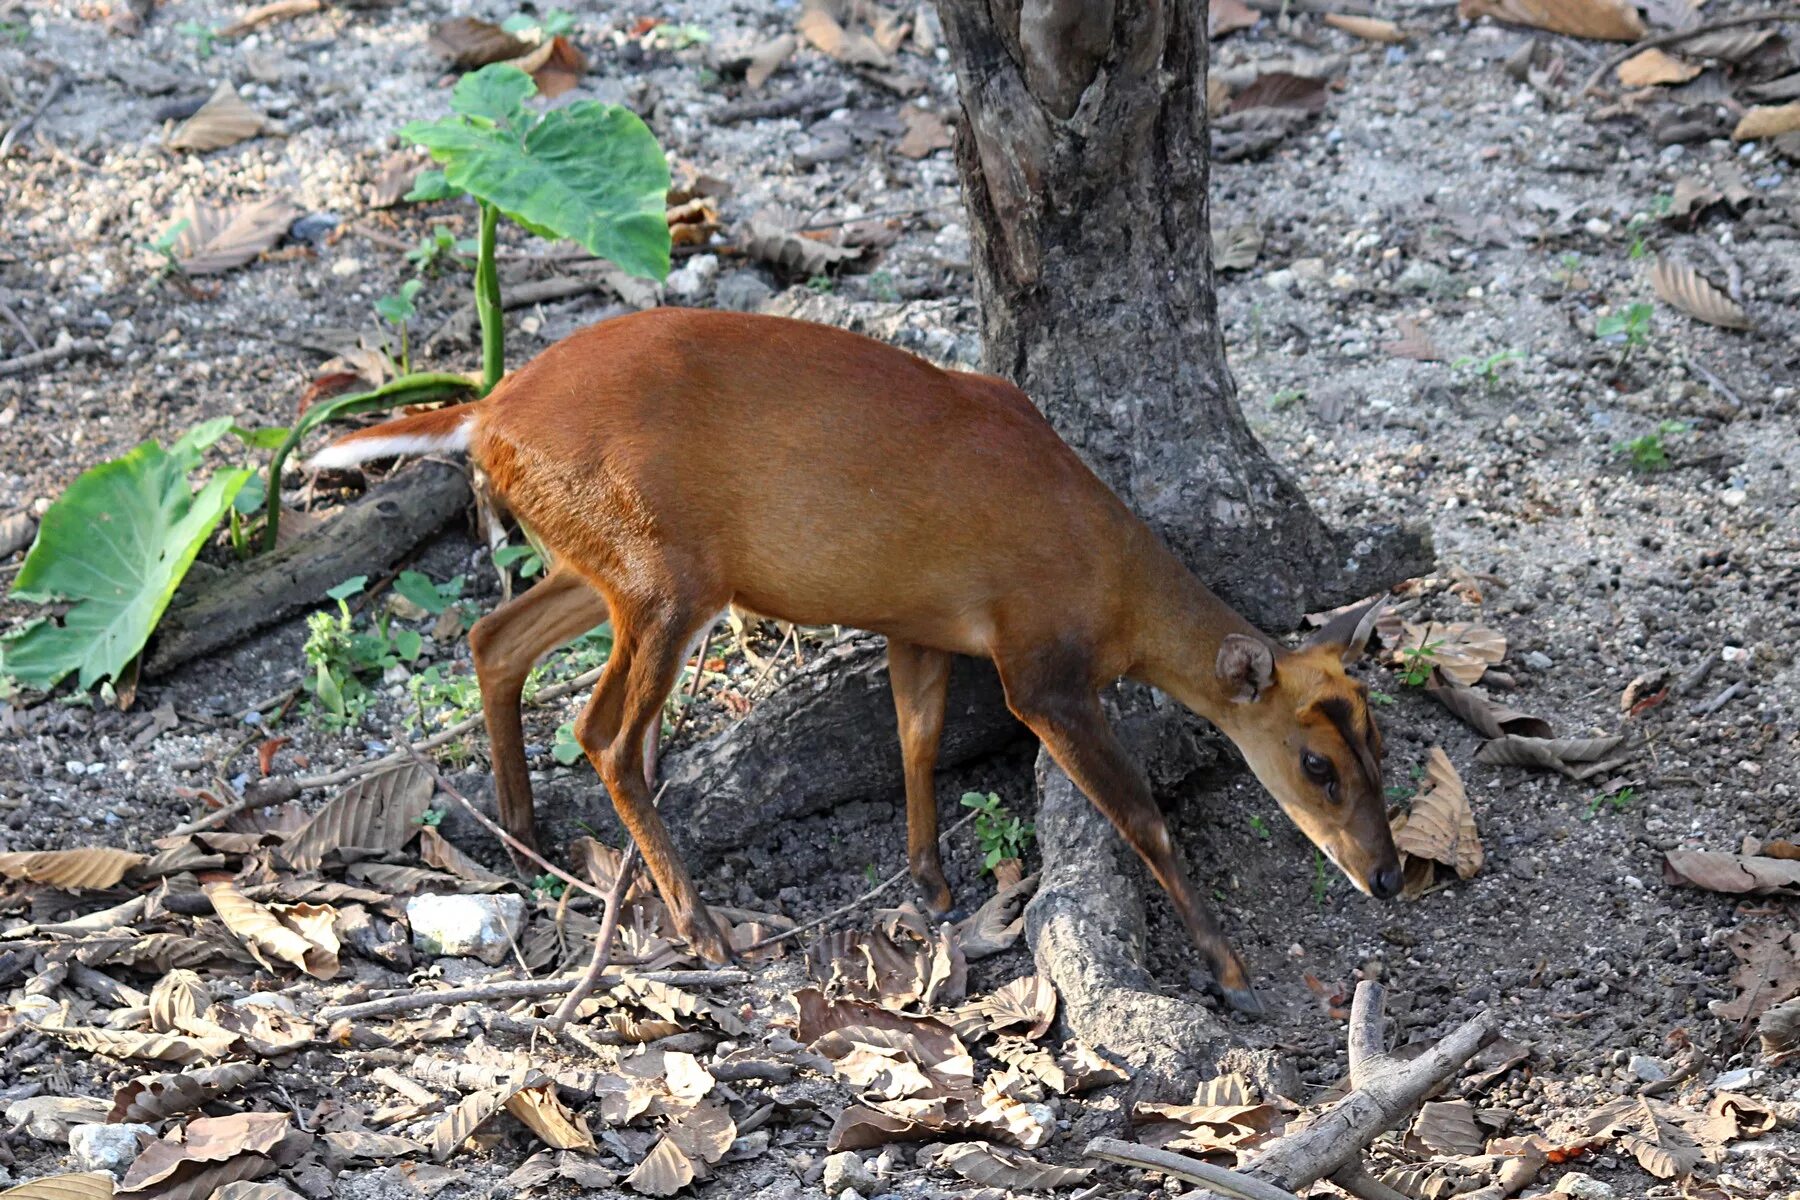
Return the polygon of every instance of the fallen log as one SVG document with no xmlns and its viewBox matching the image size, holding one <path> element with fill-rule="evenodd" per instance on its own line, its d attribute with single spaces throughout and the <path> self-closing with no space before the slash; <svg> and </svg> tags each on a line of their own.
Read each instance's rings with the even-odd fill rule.
<svg viewBox="0 0 1800 1200">
<path fill-rule="evenodd" d="M 319 602 L 327 590 L 353 575 L 380 575 L 464 511 L 471 500 L 467 478 L 462 468 L 436 461 L 422 461 L 402 470 L 324 524 L 279 548 L 176 595 L 145 657 L 143 671 L 146 677 L 160 676 L 195 658 L 228 645 Z"/>
<path fill-rule="evenodd" d="M 824 650 L 737 723 L 706 742 L 666 754 L 661 769 L 666 788 L 660 809 L 691 868 L 702 869 L 726 853 L 764 840 L 770 826 L 824 812 L 850 800 L 902 793 L 903 777 L 894 704 L 887 678 L 885 643 L 877 637 L 857 637 Z M 989 662 L 958 657 L 952 665 L 938 766 L 947 769 L 1002 748 L 1027 733 L 1006 708 L 997 673 Z"/>
</svg>

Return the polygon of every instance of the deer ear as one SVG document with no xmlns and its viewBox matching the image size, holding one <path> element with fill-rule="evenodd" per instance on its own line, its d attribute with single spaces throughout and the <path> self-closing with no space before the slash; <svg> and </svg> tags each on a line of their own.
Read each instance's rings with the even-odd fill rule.
<svg viewBox="0 0 1800 1200">
<path fill-rule="evenodd" d="M 1345 610 L 1335 615 L 1304 644 L 1309 648 L 1327 646 L 1337 648 L 1345 665 L 1349 665 L 1362 656 L 1373 633 L 1378 619 L 1390 601 L 1390 595 L 1385 593 L 1371 601 Z"/>
<path fill-rule="evenodd" d="M 1217 654 L 1215 669 L 1217 676 L 1226 686 L 1231 699 L 1239 703 L 1250 703 L 1259 699 L 1273 683 L 1275 671 L 1273 650 L 1268 643 L 1240 634 L 1231 634 L 1224 639 Z"/>
</svg>

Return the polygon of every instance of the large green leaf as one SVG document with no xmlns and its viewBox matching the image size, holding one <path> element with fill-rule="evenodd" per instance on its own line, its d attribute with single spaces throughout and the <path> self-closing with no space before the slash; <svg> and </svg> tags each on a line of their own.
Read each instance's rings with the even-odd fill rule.
<svg viewBox="0 0 1800 1200">
<path fill-rule="evenodd" d="M 60 623 L 42 618 L 0 642 L 0 674 L 46 690 L 74 671 L 82 688 L 119 675 L 142 649 L 190 565 L 251 474 L 249 469 L 219 470 L 196 495 L 187 476 L 199 463 L 202 450 L 230 431 L 231 419 L 225 417 L 195 428 L 167 450 L 147 441 L 121 458 L 96 466 L 78 477 L 44 515 L 41 528 L 11 590 L 14 598 L 46 603 L 63 599 L 73 603 Z"/>
<path fill-rule="evenodd" d="M 488 203 L 533 232 L 552 239 L 569 239 L 634 275 L 660 279 L 668 274 L 671 253 L 665 206 L 670 177 L 667 162 L 653 134 L 636 115 L 620 106 L 580 101 L 534 119 L 523 103 L 536 89 L 529 76 L 517 68 L 498 63 L 463 77 L 452 95 L 453 115 L 436 121 L 408 123 L 400 134 L 425 147 L 442 166 L 447 184 Z"/>
</svg>

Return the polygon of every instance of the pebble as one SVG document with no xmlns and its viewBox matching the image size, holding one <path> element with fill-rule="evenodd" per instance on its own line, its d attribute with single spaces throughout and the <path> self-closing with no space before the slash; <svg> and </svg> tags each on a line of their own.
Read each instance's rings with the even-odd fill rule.
<svg viewBox="0 0 1800 1200">
<path fill-rule="evenodd" d="M 719 279 L 714 290 L 714 301 L 718 307 L 729 311 L 750 312 L 760 311 L 764 304 L 775 296 L 774 289 L 753 273 L 748 271 L 739 271 Z"/>
<path fill-rule="evenodd" d="M 850 1195 L 849 1200 L 858 1200 L 875 1195 L 882 1190 L 879 1178 L 866 1167 L 859 1155 L 851 1151 L 843 1151 L 829 1156 L 824 1160 L 822 1181 L 826 1194 L 842 1199 L 847 1191 Z"/>
<path fill-rule="evenodd" d="M 133 323 L 129 318 L 114 323 L 105 336 L 104 341 L 107 345 L 115 347 L 126 347 L 135 339 L 136 331 Z"/>
<path fill-rule="evenodd" d="M 664 283 L 665 291 L 669 298 L 687 304 L 697 304 L 704 299 L 719 274 L 719 261 L 716 255 L 697 255 L 669 274 Z"/>
<path fill-rule="evenodd" d="M 1665 1066 L 1657 1060 L 1645 1055 L 1638 1054 L 1630 1056 L 1628 1068 L 1632 1075 L 1641 1081 L 1648 1083 L 1657 1082 L 1668 1078 L 1668 1072 Z"/>
<path fill-rule="evenodd" d="M 1524 663 L 1533 670 L 1542 671 L 1547 671 L 1553 668 L 1554 662 L 1549 656 L 1539 651 L 1534 650 L 1526 653 L 1523 657 Z"/>
<path fill-rule="evenodd" d="M 140 1146 L 156 1138 L 155 1130 L 147 1124 L 122 1123 L 118 1124 L 82 1124 L 70 1128 L 68 1138 L 71 1154 L 77 1171 L 106 1172 L 119 1179 L 140 1154 Z M 145 1135 L 141 1144 L 139 1134 Z"/>
<path fill-rule="evenodd" d="M 1747 495 L 1743 488 L 1731 487 L 1720 493 L 1720 501 L 1726 506 L 1732 508 L 1741 507 L 1747 499 Z"/>
<path fill-rule="evenodd" d="M 493 966 L 501 963 L 523 927 L 524 900 L 516 895 L 446 895 L 424 894 L 410 898 L 405 909 L 415 948 L 429 956 L 474 957 Z"/>
<path fill-rule="evenodd" d="M 1720 1091 L 1737 1091 L 1760 1085 L 1766 1078 L 1766 1071 L 1756 1068 L 1739 1068 L 1719 1074 L 1713 1081 L 1714 1089 Z"/>
<path fill-rule="evenodd" d="M 1558 1181 L 1554 1190 L 1556 1194 L 1571 1196 L 1583 1200 L 1614 1200 L 1617 1194 L 1611 1185 L 1579 1172 L 1570 1172 L 1562 1176 Z"/>
<path fill-rule="evenodd" d="M 359 273 L 363 270 L 364 265 L 361 260 L 353 257 L 345 257 L 334 260 L 329 269 L 333 276 L 339 278 L 346 278 Z"/>
</svg>

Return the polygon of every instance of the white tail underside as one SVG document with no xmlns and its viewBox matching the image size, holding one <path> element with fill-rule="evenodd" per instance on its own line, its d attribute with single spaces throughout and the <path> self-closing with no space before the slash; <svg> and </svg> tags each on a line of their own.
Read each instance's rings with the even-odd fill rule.
<svg viewBox="0 0 1800 1200">
<path fill-rule="evenodd" d="M 406 454 L 419 454 L 433 452 L 462 452 L 467 450 L 470 440 L 468 423 L 464 422 L 452 433 L 436 435 L 401 434 L 353 439 L 326 447 L 308 460 L 306 466 L 311 470 L 347 468 L 370 460 Z"/>
</svg>

